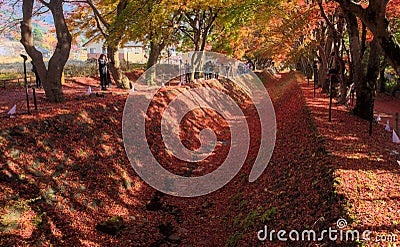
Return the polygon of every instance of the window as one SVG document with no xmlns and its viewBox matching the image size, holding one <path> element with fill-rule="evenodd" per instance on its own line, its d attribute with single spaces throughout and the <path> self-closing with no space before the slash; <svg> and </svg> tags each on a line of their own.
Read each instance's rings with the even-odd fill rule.
<svg viewBox="0 0 400 247">
<path fill-rule="evenodd" d="M 95 54 L 96 52 L 96 48 L 90 48 L 89 51 L 90 54 Z"/>
</svg>

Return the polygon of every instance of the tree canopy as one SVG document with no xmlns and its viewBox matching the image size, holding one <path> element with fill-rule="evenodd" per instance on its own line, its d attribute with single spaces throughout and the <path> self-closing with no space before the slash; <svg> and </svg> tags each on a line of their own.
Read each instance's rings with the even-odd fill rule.
<svg viewBox="0 0 400 247">
<path fill-rule="evenodd" d="M 120 67 L 117 53 L 118 47 L 131 40 L 140 41 L 149 47 L 148 68 L 157 62 L 162 50 L 170 46 L 180 47 L 181 51 L 188 50 L 201 51 L 207 49 L 251 60 L 260 66 L 271 65 L 301 69 L 317 60 L 319 64 L 319 83 L 326 92 L 328 88 L 327 73 L 332 65 L 338 68 L 340 89 L 343 101 L 346 89 L 353 82 L 358 85 L 358 95 L 369 95 L 367 101 L 358 106 L 360 116 L 366 118 L 369 106 L 372 102 L 371 90 L 376 81 L 376 75 L 367 73 L 368 64 L 383 64 L 383 59 L 400 75 L 400 46 L 398 41 L 400 37 L 399 0 L 365 0 L 361 1 L 339 0 L 332 1 L 298 0 L 294 1 L 280 0 L 269 1 L 265 0 L 231 0 L 192 1 L 182 0 L 122 0 L 116 1 L 102 0 L 66 1 L 58 0 L 40 1 L 34 6 L 32 1 L 25 1 L 19 6 L 17 1 L 1 0 L 10 10 L 20 8 L 24 16 L 22 28 L 22 41 L 29 55 L 37 60 L 40 56 L 29 43 L 32 38 L 34 44 L 48 38 L 41 30 L 29 24 L 30 12 L 34 15 L 46 10 L 53 15 L 57 40 L 51 41 L 64 47 L 71 46 L 71 40 L 66 38 L 70 33 L 75 37 L 82 35 L 92 39 L 104 39 L 113 65 L 113 76 L 121 86 L 126 88 L 129 83 Z M 65 34 L 60 34 L 61 23 L 65 23 Z M 371 52 L 372 42 L 376 43 L 379 49 Z M 1 11 L 0 15 L 4 17 L 14 12 Z M 1 25 L 3 30 L 10 25 L 3 21 Z M 59 66 L 63 67 L 64 62 L 58 59 Z M 61 9 L 66 2 L 70 7 Z M 54 5 L 62 6 L 55 11 Z M 28 9 L 28 3 L 33 5 Z"/>
</svg>

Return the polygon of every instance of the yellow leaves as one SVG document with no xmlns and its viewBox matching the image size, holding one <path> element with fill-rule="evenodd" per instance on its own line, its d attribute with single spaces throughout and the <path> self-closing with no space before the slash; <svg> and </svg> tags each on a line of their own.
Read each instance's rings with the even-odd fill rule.
<svg viewBox="0 0 400 247">
<path fill-rule="evenodd" d="M 176 6 L 180 6 L 180 7 L 183 11 L 187 11 L 191 9 L 198 10 L 202 10 L 210 8 L 228 8 L 233 5 L 236 4 L 240 3 L 240 0 L 234 0 L 230 1 L 224 0 L 199 0 L 195 1 L 187 0 L 176 0 L 174 1 L 167 1 L 171 4 Z"/>
</svg>

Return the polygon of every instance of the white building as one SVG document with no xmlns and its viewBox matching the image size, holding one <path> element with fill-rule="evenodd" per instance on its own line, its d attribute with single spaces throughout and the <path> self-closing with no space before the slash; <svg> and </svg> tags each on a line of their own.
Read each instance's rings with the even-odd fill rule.
<svg viewBox="0 0 400 247">
<path fill-rule="evenodd" d="M 130 41 L 123 45 L 119 50 L 119 59 L 126 62 L 143 64 L 147 62 L 146 52 L 145 47 L 141 42 L 132 42 Z M 107 54 L 106 48 L 103 40 L 96 40 L 92 39 L 83 45 L 87 51 L 87 59 L 90 60 L 94 59 L 98 59 L 101 54 Z"/>
</svg>

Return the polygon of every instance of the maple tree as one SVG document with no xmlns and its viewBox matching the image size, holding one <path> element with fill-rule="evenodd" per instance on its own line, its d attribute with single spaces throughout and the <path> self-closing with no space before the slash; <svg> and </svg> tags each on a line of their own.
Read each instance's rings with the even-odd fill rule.
<svg viewBox="0 0 400 247">
<path fill-rule="evenodd" d="M 36 48 L 34 44 L 33 33 L 32 20 L 34 8 L 34 0 L 23 0 L 22 7 L 23 17 L 21 23 L 21 42 L 28 54 L 31 58 L 36 67 L 46 93 L 46 96 L 50 102 L 59 102 L 64 101 L 64 98 L 62 90 L 61 80 L 64 67 L 69 57 L 71 47 L 72 37 L 69 31 L 65 20 L 62 0 L 52 0 L 48 2 L 42 1 L 38 1 L 43 5 L 50 10 L 53 17 L 57 41 L 57 44 L 53 54 L 48 63 L 48 67 L 46 68 L 43 58 L 43 54 L 38 50 Z"/>
<path fill-rule="evenodd" d="M 212 31 L 215 22 L 220 12 L 227 3 L 223 1 L 186 1 L 184 7 L 185 5 L 184 14 L 184 24 L 180 26 L 180 30 L 191 40 L 193 47 L 194 51 L 204 51 L 207 41 L 208 36 Z"/>
<path fill-rule="evenodd" d="M 181 7 L 174 2 L 168 1 L 149 0 L 143 1 L 138 0 L 136 1 L 129 1 L 123 14 L 122 14 L 113 22 L 112 29 L 116 31 L 114 33 L 120 36 L 122 33 L 125 40 L 139 40 L 146 44 L 149 44 L 150 51 L 146 67 L 148 69 L 157 63 L 162 50 L 166 47 L 178 41 L 180 37 L 178 31 L 178 27 L 180 24 L 182 17 Z"/>
<path fill-rule="evenodd" d="M 32 1 L 29 0 L 25 1 L 4 0 L 0 2 L 4 6 L 3 10 L 8 11 L 6 15 L 3 12 L 2 16 L 7 18 L 1 19 L 0 30 L 4 33 L 8 33 L 8 38 L 14 38 L 17 26 L 20 24 L 20 41 L 24 47 L 27 53 L 31 58 L 37 69 L 40 78 L 43 84 L 47 99 L 51 102 L 60 102 L 64 100 L 61 83 L 63 69 L 68 59 L 71 46 L 72 38 L 65 21 L 63 6 L 64 2 L 60 0 L 48 1 Z M 37 28 L 38 20 L 32 19 L 45 13 L 47 13 L 52 16 L 55 30 L 53 34 L 44 34 Z M 55 49 L 49 61 L 47 68 L 43 59 L 43 54 L 39 51 L 38 46 L 45 46 L 50 50 Z M 20 12 L 23 17 L 18 17 Z M 45 45 L 41 44 L 44 42 L 48 43 Z"/>
<path fill-rule="evenodd" d="M 273 156 L 266 170 L 255 183 L 247 183 L 247 177 L 259 149 L 260 127 L 257 111 L 244 93 L 227 80 L 215 80 L 203 83 L 177 86 L 178 81 L 159 90 L 145 114 L 148 143 L 154 155 L 168 169 L 179 175 L 200 176 L 216 169 L 229 151 L 230 130 L 220 114 L 210 109 L 190 111 L 182 120 L 180 138 L 192 149 L 198 148 L 200 131 L 206 126 L 216 132 L 219 142 L 208 159 L 190 163 L 175 159 L 163 143 L 160 127 L 161 118 L 166 107 L 182 92 L 201 86 L 211 86 L 224 91 L 235 99 L 246 117 L 251 138 L 248 154 L 242 170 L 228 185 L 213 193 L 188 200 L 159 193 L 143 182 L 131 167 L 124 151 L 121 124 L 126 97 L 122 89 L 112 88 L 118 94 L 99 94 L 102 97 L 80 96 L 89 85 L 94 88 L 98 83 L 94 78 L 73 78 L 74 82 L 67 82 L 66 88 L 75 90 L 66 96 L 69 102 L 56 105 L 64 108 L 51 107 L 47 102 L 39 101 L 43 106 L 35 116 L 17 115 L 14 122 L 5 117 L 0 119 L 3 127 L 0 139 L 0 160 L 4 167 L 0 174 L 0 197 L 1 211 L 7 215 L 12 207 L 23 212 L 17 218 L 17 228 L 0 234 L 0 245 L 7 246 L 37 244 L 64 246 L 69 245 L 129 245 L 189 245 L 195 242 L 203 246 L 255 246 L 263 244 L 254 239 L 254 233 L 267 223 L 269 229 L 327 229 L 346 213 L 354 220 L 351 224 L 352 229 L 370 228 L 375 236 L 389 229 L 397 235 L 399 175 L 391 162 L 399 157 L 396 144 L 388 142 L 389 133 L 385 133 L 381 125 L 372 125 L 377 134 L 370 137 L 367 133 L 368 122 L 350 115 L 342 105 L 333 110 L 334 124 L 327 123 L 328 98 L 319 91 L 316 97 L 300 72 L 283 73 L 276 77 L 264 71 L 258 74 L 269 93 L 274 106 L 279 129 Z M 85 32 L 103 35 L 112 49 L 132 38 L 153 43 L 154 63 L 161 47 L 173 43 L 178 29 L 187 32 L 188 48 L 203 50 L 211 42 L 214 48 L 239 58 L 243 56 L 268 64 L 274 61 L 303 70 L 313 59 L 318 59 L 320 66 L 320 77 L 326 79 L 329 69 L 335 67 L 339 73 L 339 86 L 342 97 L 349 82 L 355 81 L 357 88 L 356 114 L 364 118 L 370 118 L 378 67 L 381 62 L 380 39 L 356 13 L 332 1 L 275 1 L 237 1 L 225 8 L 212 1 L 211 11 L 205 2 L 121 1 L 103 0 L 89 3 L 96 4 L 95 8 L 88 6 L 88 1 L 75 3 L 80 9 L 75 14 L 82 16 L 71 21 L 70 25 L 83 25 Z M 115 236 L 109 236 L 97 230 L 96 225 L 110 216 L 123 218 L 126 226 Z M 386 11 L 395 36 L 399 32 L 396 5 L 389 1 Z M 388 117 L 398 109 L 399 101 L 390 97 L 386 104 L 376 103 Z M 327 91 L 328 81 L 321 81 L 323 92 Z M 148 97 L 142 91 L 134 97 Z M 5 217 L 1 217 L 1 228 L 5 225 Z M 198 23 L 193 28 L 188 22 Z M 199 11 L 196 4 L 203 4 Z M 383 111 L 390 107 L 393 111 Z"/>
<path fill-rule="evenodd" d="M 322 1 L 317 1 L 321 9 L 321 14 L 332 31 L 331 35 L 334 40 L 334 46 L 335 60 L 338 65 L 340 77 L 341 97 L 340 103 L 346 102 L 346 89 L 352 81 L 356 84 L 357 102 L 353 112 L 362 118 L 367 119 L 371 119 L 371 111 L 374 98 L 373 94 L 377 87 L 377 78 L 381 63 L 382 52 L 396 70 L 396 62 L 389 57 L 396 53 L 396 45 L 397 41 L 393 39 L 392 34 L 387 32 L 389 23 L 386 19 L 385 14 L 387 2 L 383 1 L 381 3 L 363 2 L 358 3 L 356 9 L 366 9 L 367 11 L 377 13 L 374 15 L 371 13 L 370 21 L 374 22 L 379 28 L 380 32 L 378 35 L 377 30 L 373 31 L 373 27 L 364 20 L 366 18 L 358 18 L 359 14 L 354 11 L 353 7 L 349 7 L 347 1 L 336 1 L 340 5 L 335 7 L 335 12 L 338 13 L 338 21 L 335 23 L 328 18 L 324 11 Z M 349 68 L 349 75 L 344 74 L 344 70 L 346 62 Z M 392 40 L 388 46 L 386 43 L 387 50 L 383 47 L 388 40 Z M 343 54 L 346 54 L 348 61 L 343 61 Z M 346 22 L 344 27 L 340 22 L 340 18 Z M 346 30 L 349 36 L 344 35 Z M 345 47 L 348 40 L 348 48 Z M 337 54 L 342 54 L 341 58 Z M 323 69 L 328 69 L 324 65 Z M 383 72 L 380 77 L 384 77 Z M 372 16 L 374 17 L 374 21 L 372 21 Z"/>
<path fill-rule="evenodd" d="M 343 10 L 353 13 L 355 15 L 370 29 L 383 51 L 386 55 L 389 62 L 391 64 L 398 74 L 400 74 L 400 46 L 394 35 L 390 30 L 389 25 L 386 14 L 387 6 L 390 0 L 373 0 L 367 1 L 367 6 L 363 6 L 359 3 L 355 3 L 349 0 L 334 0 L 338 2 Z M 399 2 L 395 0 L 397 3 L 397 7 Z M 393 4 L 396 6 L 396 3 Z"/>
<path fill-rule="evenodd" d="M 340 94 L 339 103 L 346 104 L 348 95 L 347 93 L 351 83 L 354 82 L 357 94 L 357 102 L 353 112 L 360 117 L 366 119 L 370 119 L 372 106 L 374 100 L 373 95 L 377 79 L 380 62 L 380 51 L 375 39 L 367 41 L 367 37 L 368 31 L 365 25 L 356 18 L 353 13 L 346 10 L 340 7 L 336 4 L 331 5 L 333 8 L 329 17 L 325 10 L 330 8 L 321 1 L 317 1 L 322 16 L 329 32 L 326 44 L 331 44 L 323 49 L 319 46 L 319 54 L 325 55 L 320 58 L 322 70 L 322 76 L 328 75 L 327 70 L 335 68 L 337 75 L 330 75 L 331 85 L 335 86 L 337 82 L 340 89 Z M 324 83 L 324 78 L 320 78 L 325 92 L 329 90 L 329 85 Z M 346 54 L 347 60 L 343 59 Z M 345 71 L 348 66 L 348 72 Z"/>
<path fill-rule="evenodd" d="M 108 57 L 111 60 L 110 65 L 110 70 L 114 80 L 118 87 L 128 89 L 132 84 L 122 70 L 119 55 L 119 49 L 123 43 L 123 34 L 119 33 L 118 30 L 111 28 L 114 22 L 120 18 L 120 16 L 124 14 L 129 1 L 127 0 L 114 1 L 102 0 L 85 0 L 83 1 L 79 1 L 75 3 L 75 11 L 69 13 L 69 25 L 73 32 L 77 35 L 85 33 L 86 37 L 90 38 L 94 41 L 101 39 L 105 40 L 105 44 L 107 49 Z"/>
<path fill-rule="evenodd" d="M 21 2 L 17 1 L 5 0 L 0 0 L 0 7 L 1 5 L 0 14 L 0 32 L 1 34 L 13 39 L 14 40 L 18 40 L 20 35 L 20 31 L 18 27 L 19 21 L 21 21 L 19 14 L 18 15 L 17 10 L 21 8 Z"/>
<path fill-rule="evenodd" d="M 262 7 L 266 2 L 256 1 L 250 1 L 242 2 L 238 1 L 229 6 L 224 15 L 217 19 L 215 24 L 214 31 L 211 35 L 213 50 L 231 55 L 236 58 L 239 59 L 245 56 L 250 59 L 251 58 L 256 59 L 252 55 L 258 52 L 261 44 L 265 41 L 261 31 L 255 26 L 256 17 L 256 13 L 264 12 L 263 16 L 266 20 L 267 13 L 271 12 L 271 9 L 266 9 Z M 271 5 L 274 1 L 270 1 Z"/>
<path fill-rule="evenodd" d="M 359 37 L 359 31 L 357 19 L 354 14 L 346 10 L 343 10 L 348 26 L 348 30 L 350 42 L 351 56 L 353 79 L 356 85 L 357 103 L 354 110 L 355 114 L 366 119 L 371 119 L 371 109 L 373 102 L 373 95 L 375 88 L 380 57 L 380 55 L 376 37 L 370 44 L 368 64 L 366 66 L 362 61 L 364 56 L 366 56 L 365 51 Z"/>
<path fill-rule="evenodd" d="M 272 64 L 273 61 L 277 67 L 285 61 L 286 65 L 294 64 L 306 57 L 309 61 L 312 56 L 311 51 L 314 49 L 315 43 L 309 33 L 312 31 L 318 20 L 315 9 L 310 5 L 300 5 L 295 1 L 251 1 L 234 7 L 234 10 L 227 14 L 228 21 L 228 25 L 222 25 L 221 32 L 217 36 L 217 44 L 215 48 L 224 52 L 224 50 L 238 58 L 244 56 L 249 59 L 253 59 L 255 63 L 266 64 Z"/>
<path fill-rule="evenodd" d="M 354 113 L 359 116 L 366 119 L 371 118 L 371 108 L 373 101 L 373 92 L 376 86 L 380 62 L 381 51 L 377 49 L 379 42 L 379 38 L 374 39 L 367 25 L 360 19 L 350 17 L 353 13 L 342 8 L 342 4 L 331 1 L 318 1 L 308 2 L 299 1 L 295 2 L 282 2 L 281 5 L 286 12 L 280 12 L 267 22 L 269 28 L 265 34 L 266 38 L 263 46 L 257 52 L 271 57 L 275 54 L 285 59 L 286 63 L 298 64 L 298 68 L 305 71 L 308 65 L 312 64 L 314 59 L 318 57 L 319 65 L 319 73 L 318 80 L 324 92 L 329 93 L 329 80 L 328 73 L 330 68 L 335 68 L 337 72 L 336 80 L 332 81 L 332 85 L 340 90 L 334 93 L 340 96 L 339 103 L 346 103 L 348 89 L 353 81 L 356 85 L 357 97 L 358 98 Z"/>
</svg>

